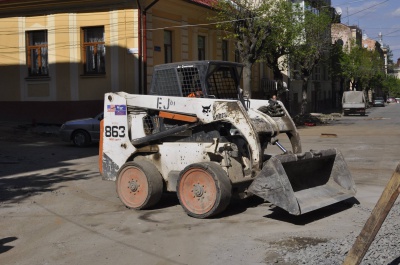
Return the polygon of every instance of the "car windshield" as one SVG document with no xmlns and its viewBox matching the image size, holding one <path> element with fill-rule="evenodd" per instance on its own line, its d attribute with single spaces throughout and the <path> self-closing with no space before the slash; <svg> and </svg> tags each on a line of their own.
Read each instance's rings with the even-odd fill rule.
<svg viewBox="0 0 400 265">
<path fill-rule="evenodd" d="M 376 100 L 383 100 L 383 98 L 381 97 L 377 97 Z"/>
</svg>

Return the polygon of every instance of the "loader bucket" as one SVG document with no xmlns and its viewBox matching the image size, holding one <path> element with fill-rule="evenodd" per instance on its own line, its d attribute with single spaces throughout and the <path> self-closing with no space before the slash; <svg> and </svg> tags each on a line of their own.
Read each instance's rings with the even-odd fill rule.
<svg viewBox="0 0 400 265">
<path fill-rule="evenodd" d="M 270 158 L 251 184 L 249 188 L 249 192 L 262 198 L 270 202 L 294 215 L 300 215 L 346 199 L 354 196 L 356 192 L 355 185 L 346 163 L 341 153 L 335 149 L 326 149 L 328 150 L 312 151 L 299 154 L 286 154 L 274 156 Z"/>
</svg>

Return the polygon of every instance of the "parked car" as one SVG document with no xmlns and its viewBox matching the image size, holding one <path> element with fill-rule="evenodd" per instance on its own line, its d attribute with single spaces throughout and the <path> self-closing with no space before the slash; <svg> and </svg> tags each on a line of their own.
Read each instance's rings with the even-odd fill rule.
<svg viewBox="0 0 400 265">
<path fill-rule="evenodd" d="M 379 106 L 385 107 L 383 106 L 385 106 L 385 102 L 383 98 L 384 97 L 376 97 L 373 101 L 373 105 L 374 107 Z"/>
<path fill-rule="evenodd" d="M 400 103 L 400 98 L 395 98 L 396 102 L 396 103 Z"/>
<path fill-rule="evenodd" d="M 68 121 L 63 124 L 60 129 L 60 136 L 63 141 L 72 142 L 75 146 L 82 147 L 89 145 L 91 143 L 98 142 L 100 135 L 100 122 L 103 118 L 103 112 L 92 118 L 87 118 Z"/>
<path fill-rule="evenodd" d="M 396 99 L 393 97 L 388 97 L 387 99 L 387 103 L 396 103 Z"/>
</svg>

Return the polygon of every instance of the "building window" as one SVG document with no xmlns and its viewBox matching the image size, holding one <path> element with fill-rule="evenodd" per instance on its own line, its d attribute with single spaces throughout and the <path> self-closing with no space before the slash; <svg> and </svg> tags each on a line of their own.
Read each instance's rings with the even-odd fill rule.
<svg viewBox="0 0 400 265">
<path fill-rule="evenodd" d="M 224 61 L 228 61 L 228 42 L 227 40 L 223 40 L 222 43 L 222 60 Z"/>
<path fill-rule="evenodd" d="M 31 76 L 49 76 L 48 69 L 48 49 L 47 34 L 47 30 L 40 30 L 36 31 L 26 31 L 26 40 L 28 75 Z"/>
<path fill-rule="evenodd" d="M 171 63 L 172 61 L 172 31 L 165 30 L 164 33 L 164 58 L 165 63 Z"/>
<path fill-rule="evenodd" d="M 83 54 L 84 74 L 105 74 L 105 53 L 104 30 L 104 26 L 98 27 L 92 27 L 82 28 L 83 50 Z"/>
<path fill-rule="evenodd" d="M 198 60 L 205 60 L 205 44 L 206 40 L 205 36 L 198 36 Z"/>
</svg>

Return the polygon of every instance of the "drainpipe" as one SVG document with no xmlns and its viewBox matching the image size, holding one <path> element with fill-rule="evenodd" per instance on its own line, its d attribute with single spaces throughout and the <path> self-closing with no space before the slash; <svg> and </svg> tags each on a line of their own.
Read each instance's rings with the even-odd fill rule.
<svg viewBox="0 0 400 265">
<path fill-rule="evenodd" d="M 137 0 L 138 10 L 139 8 L 139 13 L 138 17 L 139 21 L 138 25 L 139 27 L 138 31 L 139 33 L 139 94 L 147 94 L 147 26 L 146 17 L 147 11 L 160 0 L 154 0 L 153 2 L 143 9 L 140 4 L 140 0 Z"/>
<path fill-rule="evenodd" d="M 143 94 L 142 91 L 142 31 L 141 33 L 142 25 L 142 20 L 141 15 L 142 11 L 141 10 L 141 6 L 139 2 L 139 0 L 137 0 L 138 10 L 138 40 L 138 57 L 139 63 L 138 61 L 139 68 L 138 66 L 139 78 L 139 94 Z"/>
</svg>

